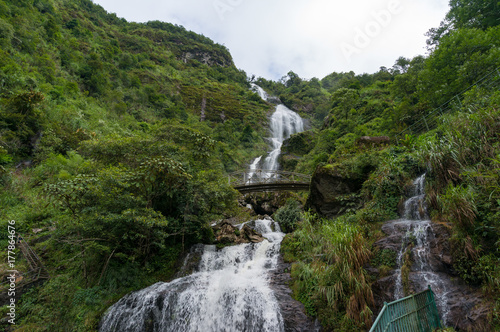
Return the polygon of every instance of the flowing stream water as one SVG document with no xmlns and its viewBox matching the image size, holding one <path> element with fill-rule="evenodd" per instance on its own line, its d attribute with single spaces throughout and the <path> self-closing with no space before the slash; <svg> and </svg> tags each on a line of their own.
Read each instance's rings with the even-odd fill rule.
<svg viewBox="0 0 500 332">
<path fill-rule="evenodd" d="M 284 235 L 280 230 L 278 224 L 270 219 L 255 220 L 255 229 L 267 239 L 260 243 L 252 244 L 244 244 L 228 247 L 218 250 L 212 245 L 205 245 L 196 273 L 167 283 L 159 282 L 145 289 L 126 295 L 108 310 L 101 323 L 100 332 L 231 332 L 239 331 L 258 332 L 284 332 L 284 324 L 277 301 L 268 283 L 268 272 L 277 267 L 280 245 Z"/>
<path fill-rule="evenodd" d="M 279 165 L 278 160 L 284 140 L 288 139 L 292 135 L 304 131 L 304 125 L 303 120 L 299 115 L 282 104 L 278 104 L 275 109 L 275 112 L 272 114 L 270 124 L 271 136 L 270 141 L 272 150 L 260 165 L 262 156 L 255 159 L 250 166 L 251 175 L 255 175 L 252 171 L 252 166 L 254 170 L 260 166 L 262 169 L 269 170 L 278 170 Z M 252 83 L 253 90 L 257 92 L 261 98 L 267 101 L 270 99 L 269 95 L 260 87 Z"/>
<path fill-rule="evenodd" d="M 435 236 L 432 228 L 432 224 L 427 212 L 424 189 L 425 183 L 425 174 L 415 180 L 413 184 L 413 196 L 406 200 L 404 208 L 404 217 L 393 222 L 393 227 L 407 229 L 403 239 L 401 249 L 398 256 L 398 266 L 394 296 L 394 300 L 401 298 L 405 296 L 401 272 L 404 254 L 410 245 L 413 260 L 409 277 L 409 281 L 414 288 L 415 293 L 425 290 L 430 285 L 436 296 L 435 299 L 443 322 L 446 322 L 449 312 L 449 308 L 447 304 L 447 295 L 450 282 L 450 278 L 443 273 L 435 272 L 430 260 L 431 252 L 430 242 Z"/>
</svg>

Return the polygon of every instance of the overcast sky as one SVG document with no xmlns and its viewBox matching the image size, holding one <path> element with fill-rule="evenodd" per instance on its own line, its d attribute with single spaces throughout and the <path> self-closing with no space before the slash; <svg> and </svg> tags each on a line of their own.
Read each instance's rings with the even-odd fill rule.
<svg viewBox="0 0 500 332">
<path fill-rule="evenodd" d="M 437 27 L 448 10 L 448 0 L 261 0 L 92 0 L 109 11 L 130 21 L 141 22 L 158 20 L 181 25 L 187 29 L 206 36 L 229 49 L 238 68 L 245 70 L 247 74 L 277 80 L 292 70 L 302 78 L 323 77 L 333 72 L 353 71 L 358 74 L 377 72 L 381 66 L 391 67 L 399 56 L 410 57 L 426 53 L 425 33 L 432 27 Z"/>
</svg>

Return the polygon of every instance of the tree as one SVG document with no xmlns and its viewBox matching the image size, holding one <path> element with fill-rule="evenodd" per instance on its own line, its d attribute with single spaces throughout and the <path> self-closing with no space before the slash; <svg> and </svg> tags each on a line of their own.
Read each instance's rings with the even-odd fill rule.
<svg viewBox="0 0 500 332">
<path fill-rule="evenodd" d="M 344 117 L 347 121 L 348 115 L 351 109 L 355 108 L 359 98 L 359 93 L 357 90 L 348 88 L 340 88 L 332 94 L 331 101 L 332 99 L 332 110 L 335 115 Z"/>
<path fill-rule="evenodd" d="M 496 26 L 500 24 L 500 3 L 496 0 L 450 0 L 450 6 L 451 8 L 446 17 L 449 22 L 457 29 L 462 28 L 476 28 L 486 30 L 487 28 Z"/>
<path fill-rule="evenodd" d="M 41 112 L 37 109 L 44 99 L 44 95 L 40 92 L 31 91 L 17 94 L 9 99 L 4 100 L 6 106 L 4 110 L 0 110 L 0 140 L 3 141 L 10 150 L 18 150 L 13 151 L 24 155 L 29 155 L 32 150 L 32 138 L 38 133 L 41 128 Z"/>
<path fill-rule="evenodd" d="M 470 28 L 475 28 L 483 30 L 486 30 L 491 27 L 494 27 L 500 24 L 500 3 L 496 0 L 450 0 L 450 10 L 438 28 L 431 28 L 426 35 L 430 38 L 426 41 L 430 48 L 437 46 L 442 38 L 448 35 L 453 31 L 457 29 Z"/>
<path fill-rule="evenodd" d="M 302 81 L 298 74 L 294 73 L 293 71 L 289 71 L 286 77 L 285 78 L 285 84 L 287 88 L 294 86 L 299 86 Z"/>
<path fill-rule="evenodd" d="M 422 91 L 426 98 L 436 106 L 445 102 L 468 87 L 475 83 L 487 74 L 496 69 L 500 64 L 500 54 L 499 50 L 500 40 L 500 25 L 484 31 L 475 28 L 471 29 L 459 29 L 441 38 L 439 46 L 431 54 L 425 63 L 425 69 L 422 75 Z"/>
<path fill-rule="evenodd" d="M 411 62 L 410 59 L 400 56 L 396 61 L 392 69 L 393 74 L 397 74 L 406 73 L 409 67 Z"/>
<path fill-rule="evenodd" d="M 169 158 L 163 157 L 153 157 L 146 160 L 135 170 L 131 174 L 131 179 L 130 184 L 137 189 L 137 194 L 141 196 L 146 202 L 146 208 L 150 208 L 154 207 L 163 212 L 162 206 L 155 206 L 157 202 L 165 197 L 172 197 L 174 189 L 178 188 L 182 184 L 184 180 L 191 178 L 180 163 Z"/>
</svg>

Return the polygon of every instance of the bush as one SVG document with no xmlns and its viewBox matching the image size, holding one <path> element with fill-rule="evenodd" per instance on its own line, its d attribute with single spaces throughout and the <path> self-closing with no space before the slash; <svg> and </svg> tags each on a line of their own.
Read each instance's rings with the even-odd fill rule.
<svg viewBox="0 0 500 332">
<path fill-rule="evenodd" d="M 295 231 L 297 224 L 301 219 L 301 210 L 300 203 L 293 199 L 288 199 L 285 205 L 277 210 L 273 216 L 275 221 L 278 222 L 283 232 L 288 233 Z"/>
</svg>

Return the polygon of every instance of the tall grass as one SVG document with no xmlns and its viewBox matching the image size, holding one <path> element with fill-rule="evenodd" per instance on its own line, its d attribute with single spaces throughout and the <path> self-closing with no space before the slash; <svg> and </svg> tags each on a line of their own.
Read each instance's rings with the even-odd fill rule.
<svg viewBox="0 0 500 332">
<path fill-rule="evenodd" d="M 465 107 L 474 111 L 474 113 L 463 112 L 446 118 L 442 126 L 436 130 L 438 134 L 420 145 L 419 154 L 427 162 L 430 169 L 428 185 L 430 196 L 429 202 L 433 210 L 433 218 L 448 222 L 452 229 L 452 235 L 450 241 L 454 269 L 462 279 L 471 284 L 481 285 L 487 294 L 498 294 L 500 282 L 500 269 L 498 268 L 500 260 L 500 152 L 500 112 L 498 106 L 500 102 L 500 92 L 489 98 L 485 98 L 473 90 L 468 95 L 464 103 Z M 493 295 L 492 299 L 496 307 L 492 312 L 492 324 L 496 327 L 500 327 L 500 300 L 497 295 Z"/>
<path fill-rule="evenodd" d="M 317 220 L 311 215 L 306 213 L 296 232 L 286 237 L 283 245 L 283 249 L 286 259 L 296 261 L 292 268 L 293 288 L 295 296 L 304 303 L 309 313 L 317 315 L 325 327 L 333 328 L 338 330 L 367 327 L 371 323 L 372 313 L 369 307 L 374 301 L 372 292 L 363 266 L 369 261 L 371 254 L 368 244 L 364 236 L 361 226 L 349 223 L 344 219 L 329 220 L 323 219 Z"/>
</svg>

